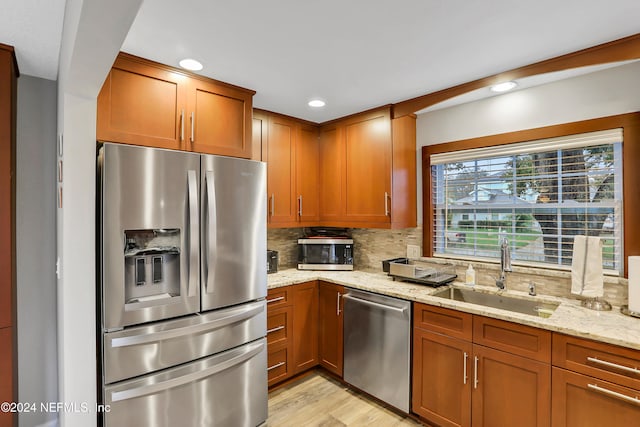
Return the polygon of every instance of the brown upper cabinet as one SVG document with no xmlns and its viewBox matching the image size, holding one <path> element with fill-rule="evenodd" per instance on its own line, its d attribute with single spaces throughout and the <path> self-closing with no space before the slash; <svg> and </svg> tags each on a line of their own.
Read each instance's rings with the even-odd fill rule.
<svg viewBox="0 0 640 427">
<path fill-rule="evenodd" d="M 262 142 L 262 160 L 267 162 L 268 226 L 273 227 L 296 227 L 317 224 L 319 216 L 318 196 L 319 182 L 319 144 L 318 127 L 310 123 L 273 113 L 255 111 L 253 118 L 254 127 L 253 140 Z"/>
<path fill-rule="evenodd" d="M 322 188 L 320 194 L 320 225 L 344 227 L 377 228 L 404 228 L 416 226 L 416 145 L 415 116 L 407 116 L 391 120 L 391 107 L 385 107 L 335 121 L 321 126 L 320 169 Z"/>
<path fill-rule="evenodd" d="M 253 142 L 262 144 L 261 159 L 267 162 L 269 227 L 327 226 L 361 228 L 407 228 L 416 226 L 416 124 L 414 115 L 391 119 L 391 107 L 384 107 L 320 125 L 256 109 L 253 118 Z"/>
<path fill-rule="evenodd" d="M 97 139 L 103 141 L 118 142 L 130 144 L 248 158 L 252 158 L 252 97 L 255 92 L 199 76 L 120 52 L 98 96 L 97 129 Z"/>
</svg>

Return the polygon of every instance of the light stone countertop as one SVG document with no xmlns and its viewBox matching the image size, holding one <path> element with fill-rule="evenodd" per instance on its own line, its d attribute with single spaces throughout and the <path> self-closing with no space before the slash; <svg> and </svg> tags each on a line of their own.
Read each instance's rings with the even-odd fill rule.
<svg viewBox="0 0 640 427">
<path fill-rule="evenodd" d="M 287 269 L 268 275 L 268 289 L 291 285 L 314 280 L 321 280 L 345 286 L 432 305 L 514 322 L 544 329 L 640 350 L 640 319 L 623 315 L 618 307 L 613 307 L 612 311 L 598 312 L 581 307 L 579 300 L 560 298 L 548 296 L 531 297 L 523 292 L 506 290 L 501 292 L 496 288 L 481 286 L 472 287 L 479 291 L 504 294 L 510 296 L 538 300 L 542 302 L 561 303 L 549 318 L 545 318 L 431 296 L 434 293 L 440 291 L 443 287 L 436 288 L 408 282 L 395 281 L 383 272 L 377 273 L 361 271 L 300 271 L 296 269 Z M 455 281 L 451 286 L 465 288 L 471 288 Z"/>
</svg>

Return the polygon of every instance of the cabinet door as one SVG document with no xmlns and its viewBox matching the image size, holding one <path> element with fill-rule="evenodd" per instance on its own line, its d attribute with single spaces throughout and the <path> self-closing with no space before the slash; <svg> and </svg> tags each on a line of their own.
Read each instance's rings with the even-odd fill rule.
<svg viewBox="0 0 640 427">
<path fill-rule="evenodd" d="M 0 402 L 11 402 L 15 401 L 13 393 L 13 361 L 12 328 L 2 328 L 0 331 Z M 11 412 L 0 411 L 0 426 L 12 426 L 13 415 Z"/>
<path fill-rule="evenodd" d="M 318 359 L 318 335 L 317 331 L 318 327 L 318 293 L 317 282 L 311 282 L 294 286 L 292 290 L 293 312 L 293 372 L 298 373 L 317 365 Z"/>
<path fill-rule="evenodd" d="M 554 367 L 553 372 L 552 411 L 552 426 L 557 427 L 590 427 L 613 426 L 634 426 L 640 424 L 640 399 L 638 391 L 617 385 L 591 377 Z"/>
<path fill-rule="evenodd" d="M 345 147 L 346 177 L 344 185 L 345 197 L 345 211 L 346 219 L 355 223 L 363 222 L 378 226 L 390 223 L 391 195 L 391 167 L 392 143 L 389 110 L 385 109 L 345 123 Z"/>
<path fill-rule="evenodd" d="M 293 318 L 292 314 L 293 310 L 291 306 L 287 306 L 273 309 L 268 309 L 267 320 L 267 341 L 270 353 L 273 350 L 289 346 L 293 329 L 292 322 Z"/>
<path fill-rule="evenodd" d="M 415 328 L 413 342 L 413 370 L 412 411 L 429 421 L 437 425 L 449 427 L 471 425 L 471 377 L 472 369 L 471 362 L 472 344 L 467 342 Z"/>
<path fill-rule="evenodd" d="M 474 345 L 473 375 L 474 387 L 472 394 L 472 422 L 474 427 L 493 426 L 546 427 L 550 425 L 551 396 L 551 368 L 549 364 L 540 362 L 478 345 Z"/>
<path fill-rule="evenodd" d="M 252 112 L 252 94 L 253 93 L 219 83 L 191 78 L 189 84 L 188 114 L 187 122 L 189 149 L 195 152 L 249 158 L 252 154 L 251 146 Z"/>
<path fill-rule="evenodd" d="M 319 219 L 319 199 L 318 195 L 319 191 L 319 148 L 318 129 L 310 126 L 301 126 L 299 133 L 299 138 L 296 145 L 296 186 L 298 218 L 301 223 L 316 223 Z"/>
<path fill-rule="evenodd" d="M 341 297 L 344 293 L 344 287 L 324 282 L 319 282 L 319 362 L 323 367 L 341 377 L 343 374 L 343 318 Z"/>
<path fill-rule="evenodd" d="M 275 350 L 268 350 L 267 360 L 268 384 L 269 387 L 286 379 L 293 375 L 291 362 L 290 360 L 291 350 L 287 347 L 286 347 Z"/>
<path fill-rule="evenodd" d="M 97 98 L 97 127 L 96 132 L 98 140 L 172 149 L 183 149 L 185 118 L 187 77 L 160 67 L 155 67 L 124 55 L 119 55 Z"/>
<path fill-rule="evenodd" d="M 341 127 L 321 128 L 320 137 L 320 148 L 319 152 L 320 164 L 320 181 L 322 184 L 319 192 L 320 218 L 323 222 L 338 221 L 343 219 L 343 199 L 344 155 L 344 147 Z"/>
<path fill-rule="evenodd" d="M 252 160 L 266 160 L 266 154 L 268 130 L 268 121 L 267 117 L 260 113 L 254 112 L 252 122 Z"/>
<path fill-rule="evenodd" d="M 296 223 L 295 171 L 296 151 L 295 153 L 296 130 L 294 122 L 272 115 L 269 119 L 269 131 L 267 142 L 267 165 L 268 219 L 269 225 L 292 225 Z"/>
</svg>

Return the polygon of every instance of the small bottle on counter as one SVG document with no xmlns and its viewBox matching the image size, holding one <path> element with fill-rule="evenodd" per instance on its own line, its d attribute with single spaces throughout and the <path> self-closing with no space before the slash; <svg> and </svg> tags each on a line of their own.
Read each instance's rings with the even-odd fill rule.
<svg viewBox="0 0 640 427">
<path fill-rule="evenodd" d="M 475 271 L 472 266 L 470 263 L 466 272 L 466 278 L 465 283 L 468 285 L 475 285 L 476 277 Z"/>
</svg>

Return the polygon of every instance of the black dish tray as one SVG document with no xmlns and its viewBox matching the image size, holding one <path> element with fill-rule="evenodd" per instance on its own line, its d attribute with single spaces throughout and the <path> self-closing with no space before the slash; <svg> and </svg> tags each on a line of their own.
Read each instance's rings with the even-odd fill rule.
<svg viewBox="0 0 640 427">
<path fill-rule="evenodd" d="M 389 273 L 390 269 L 390 265 L 388 264 L 392 263 L 409 264 L 409 259 L 404 257 L 400 257 L 402 258 L 397 258 L 385 260 L 382 261 L 382 264 L 383 272 Z"/>
<path fill-rule="evenodd" d="M 456 274 L 452 274 L 439 272 L 437 272 L 430 275 L 418 278 L 413 278 L 395 275 L 391 275 L 394 280 L 398 280 L 407 281 L 430 286 L 437 287 L 445 285 L 453 281 L 457 276 Z"/>
</svg>

